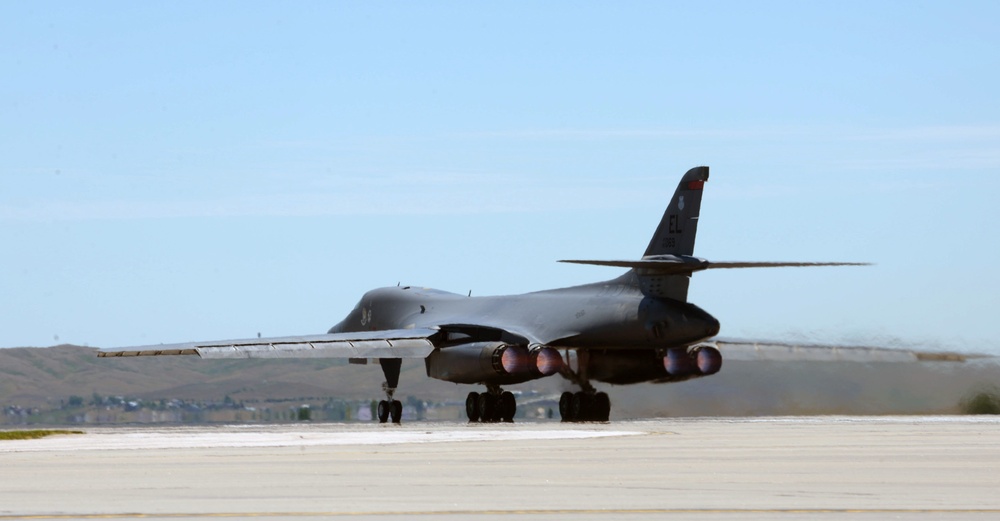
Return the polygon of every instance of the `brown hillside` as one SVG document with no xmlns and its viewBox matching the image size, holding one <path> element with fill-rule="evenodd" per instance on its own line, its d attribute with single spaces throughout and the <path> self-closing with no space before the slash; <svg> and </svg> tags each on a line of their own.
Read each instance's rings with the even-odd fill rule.
<svg viewBox="0 0 1000 521">
<path fill-rule="evenodd" d="M 612 387 L 596 384 L 611 394 L 616 417 L 683 415 L 886 414 L 957 413 L 959 402 L 974 390 L 1000 385 L 1000 366 L 990 362 L 962 363 L 909 363 L 801 362 L 789 363 L 729 361 L 718 375 L 677 384 Z M 333 398 L 365 400 L 381 397 L 382 374 L 378 365 L 359 366 L 332 359 L 250 360 L 204 360 L 191 356 L 124 358 L 98 358 L 93 348 L 64 345 L 46 348 L 0 348 L 0 406 L 51 407 L 75 395 L 89 400 L 92 394 L 152 399 L 220 401 L 226 396 L 243 401 L 296 400 L 300 398 Z M 448 383 L 426 378 L 421 361 L 405 361 L 397 396 L 404 400 L 411 396 L 427 402 L 461 402 L 467 393 L 481 387 Z M 511 387 L 515 390 L 536 391 L 551 397 L 571 388 L 565 380 L 555 376 Z"/>
</svg>

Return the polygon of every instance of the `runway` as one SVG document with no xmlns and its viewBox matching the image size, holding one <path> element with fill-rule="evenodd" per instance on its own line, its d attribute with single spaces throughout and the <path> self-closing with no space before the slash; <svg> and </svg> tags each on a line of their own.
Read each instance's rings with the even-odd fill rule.
<svg viewBox="0 0 1000 521">
<path fill-rule="evenodd" d="M 1000 515 L 1000 417 L 855 417 L 670 419 L 593 424 L 529 423 L 491 425 L 417 422 L 400 426 L 368 424 L 309 424 L 187 427 L 91 428 L 83 435 L 0 442 L 0 519 L 157 519 L 255 518 L 260 519 L 342 518 L 391 519 L 444 517 L 451 519 L 661 519 L 666 516 L 700 519 L 790 519 L 823 517 L 993 519 Z"/>
</svg>

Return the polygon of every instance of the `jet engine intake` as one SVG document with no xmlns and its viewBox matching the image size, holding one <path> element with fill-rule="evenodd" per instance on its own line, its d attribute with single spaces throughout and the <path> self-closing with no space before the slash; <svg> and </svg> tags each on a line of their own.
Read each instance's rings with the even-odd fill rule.
<svg viewBox="0 0 1000 521">
<path fill-rule="evenodd" d="M 525 346 L 509 344 L 502 342 L 471 342 L 463 344 L 435 349 L 425 360 L 427 375 L 433 378 L 456 383 L 491 383 L 506 384 L 523 382 L 539 377 L 535 374 L 532 358 Z"/>
</svg>

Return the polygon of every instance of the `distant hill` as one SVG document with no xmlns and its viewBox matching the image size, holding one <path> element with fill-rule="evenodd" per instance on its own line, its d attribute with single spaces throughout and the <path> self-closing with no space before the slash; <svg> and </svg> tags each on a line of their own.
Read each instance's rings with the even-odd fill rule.
<svg viewBox="0 0 1000 521">
<path fill-rule="evenodd" d="M 62 345 L 46 348 L 0 348 L 0 403 L 16 403 L 23 406 L 39 406 L 75 395 L 88 397 L 94 393 L 105 396 L 126 396 L 147 399 L 174 398 L 190 400 L 220 400 L 227 396 L 240 400 L 292 399 L 300 397 L 337 397 L 347 399 L 378 398 L 381 394 L 382 372 L 378 365 L 349 365 L 346 360 L 332 359 L 244 360 L 203 360 L 195 356 L 177 356 L 122 358 L 98 358 L 96 348 Z M 422 363 L 411 361 L 405 365 L 400 381 L 407 394 L 418 394 L 428 400 L 456 398 L 461 391 L 455 385 L 426 378 Z"/>
<path fill-rule="evenodd" d="M 724 415 L 834 414 L 910 414 L 958 412 L 958 403 L 972 391 L 1000 384 L 1000 368 L 994 363 L 915 363 L 797 362 L 789 363 L 729 361 L 718 375 L 677 384 L 610 387 L 596 384 L 611 394 L 616 417 Z M 50 407 L 74 396 L 124 396 L 143 399 L 222 400 L 227 396 L 237 401 L 292 400 L 311 397 L 365 400 L 380 398 L 383 379 L 379 365 L 349 365 L 343 360 L 327 359 L 253 360 L 203 360 L 193 356 L 98 359 L 95 348 L 64 345 L 45 348 L 0 348 L 0 406 Z M 480 387 L 447 383 L 427 378 L 421 361 L 405 361 L 398 396 L 402 399 L 412 396 L 425 402 L 462 402 L 467 393 Z M 572 387 L 558 375 L 515 386 L 511 390 L 532 390 L 553 396 Z"/>
</svg>

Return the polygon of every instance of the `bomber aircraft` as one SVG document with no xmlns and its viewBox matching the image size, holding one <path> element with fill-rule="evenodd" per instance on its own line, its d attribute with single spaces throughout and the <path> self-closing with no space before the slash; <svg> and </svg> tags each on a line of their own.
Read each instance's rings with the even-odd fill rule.
<svg viewBox="0 0 1000 521">
<path fill-rule="evenodd" d="M 558 404 L 562 421 L 607 421 L 612 407 L 607 393 L 598 391 L 591 382 L 622 384 L 645 382 L 666 383 L 713 375 L 722 369 L 721 342 L 709 341 L 719 333 L 720 323 L 714 316 L 687 300 L 690 275 L 706 269 L 865 265 L 851 262 L 714 262 L 693 256 L 703 189 L 709 178 L 709 167 L 699 166 L 684 174 L 642 257 L 637 260 L 567 260 L 563 262 L 627 268 L 624 274 L 607 281 L 517 295 L 472 297 L 433 289 L 404 286 L 381 288 L 367 292 L 348 315 L 325 334 L 229 340 L 105 349 L 98 356 L 198 355 L 202 358 L 275 358 L 320 357 L 347 358 L 353 363 L 377 362 L 383 370 L 385 399 L 378 403 L 378 421 L 401 421 L 402 403 L 394 398 L 403 359 L 424 359 L 427 376 L 456 383 L 486 386 L 484 392 L 469 392 L 465 403 L 470 422 L 513 421 L 517 399 L 503 387 L 559 374 L 580 388 L 576 393 L 563 393 Z"/>
</svg>

